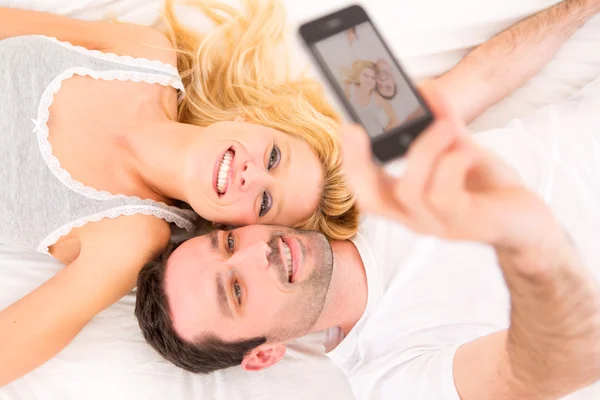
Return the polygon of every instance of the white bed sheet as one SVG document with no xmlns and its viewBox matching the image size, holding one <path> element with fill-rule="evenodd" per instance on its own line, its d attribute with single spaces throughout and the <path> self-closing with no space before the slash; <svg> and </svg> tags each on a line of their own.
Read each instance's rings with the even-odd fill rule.
<svg viewBox="0 0 600 400">
<path fill-rule="evenodd" d="M 208 376 L 199 376 L 186 373 L 166 363 L 144 343 L 133 315 L 134 297 L 130 295 L 96 317 L 64 351 L 40 368 L 0 390 L 0 400 L 59 399 L 161 399 L 165 398 L 230 400 L 237 399 L 352 399 L 345 377 L 323 357 L 319 334 L 298 341 L 290 348 L 284 360 L 279 366 L 260 373 L 246 373 L 236 368 Z M 371 0 L 364 4 L 411 75 L 417 80 L 434 76 L 451 67 L 470 49 L 521 18 L 557 2 L 557 0 L 505 0 L 497 4 L 475 0 L 425 0 L 401 3 L 395 0 Z M 507 121 L 542 105 L 563 99 L 600 74 L 600 18 L 596 18 L 575 35 L 549 66 L 523 88 L 487 112 L 473 124 L 474 131 L 504 125 Z M 150 24 L 154 21 L 160 8 L 161 0 L 0 0 L 0 5 L 43 10 L 88 19 L 115 17 L 125 21 Z M 54 274 L 62 266 L 45 256 L 31 253 L 22 253 L 0 246 L 0 310 L 30 291 Z M 285 0 L 289 16 L 294 26 L 313 17 L 347 4 L 346 0 Z M 307 59 L 299 52 L 299 59 Z"/>
</svg>

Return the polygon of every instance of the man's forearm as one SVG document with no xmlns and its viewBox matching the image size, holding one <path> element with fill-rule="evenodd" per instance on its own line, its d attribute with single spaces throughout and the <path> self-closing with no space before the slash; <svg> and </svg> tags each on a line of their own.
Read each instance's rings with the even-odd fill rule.
<svg viewBox="0 0 600 400">
<path fill-rule="evenodd" d="M 537 251 L 527 254 L 499 250 L 498 255 L 511 295 L 511 323 L 507 336 L 506 348 L 509 360 L 509 372 L 514 383 L 513 391 L 524 399 L 555 399 L 588 385 L 600 378 L 600 287 L 590 271 L 583 267 L 576 251 L 565 240 L 556 246 L 552 243 L 541 253 Z"/>
<path fill-rule="evenodd" d="M 469 54 L 454 68 L 437 79 L 436 83 L 453 103 L 466 122 L 472 121 L 489 107 L 520 87 L 543 68 L 573 33 L 592 17 L 600 11 L 597 0 L 566 0 L 535 15 L 509 28 L 478 47 Z"/>
</svg>

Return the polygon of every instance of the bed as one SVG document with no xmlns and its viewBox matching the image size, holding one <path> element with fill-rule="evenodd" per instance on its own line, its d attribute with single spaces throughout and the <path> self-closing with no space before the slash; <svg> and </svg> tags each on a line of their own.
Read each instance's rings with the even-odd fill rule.
<svg viewBox="0 0 600 400">
<path fill-rule="evenodd" d="M 145 344 L 133 315 L 135 299 L 132 293 L 97 316 L 69 346 L 56 357 L 32 373 L 0 389 L 0 400 L 57 399 L 207 399 L 224 400 L 247 399 L 353 399 L 346 379 L 323 355 L 320 333 L 303 338 L 291 344 L 284 360 L 277 366 L 261 373 L 246 373 L 237 367 L 208 376 L 192 375 L 166 363 Z M 422 0 L 402 3 L 395 0 L 372 0 L 365 3 L 368 10 L 410 74 L 418 80 L 436 76 L 454 65 L 468 50 L 520 19 L 559 1 L 555 0 L 504 0 L 498 3 L 475 0 Z M 600 17 L 596 17 L 577 33 L 547 67 L 524 87 L 487 112 L 471 125 L 474 131 L 503 125 L 511 119 L 543 105 L 563 99 L 600 74 Z M 49 11 L 85 19 L 116 18 L 124 21 L 151 24 L 158 14 L 162 0 L 0 0 L 0 5 Z M 63 266 L 44 255 L 21 252 L 0 246 L 0 310 L 30 291 L 54 274 Z M 286 0 L 292 28 L 301 22 L 346 4 L 347 0 Z M 596 385 L 577 398 L 600 399 L 600 386 Z M 297 50 L 298 57 L 305 60 L 302 51 Z"/>
</svg>

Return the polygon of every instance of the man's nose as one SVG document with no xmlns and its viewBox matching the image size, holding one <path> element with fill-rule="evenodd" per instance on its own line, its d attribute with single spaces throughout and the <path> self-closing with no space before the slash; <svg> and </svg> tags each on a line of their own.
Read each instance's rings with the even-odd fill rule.
<svg viewBox="0 0 600 400">
<path fill-rule="evenodd" d="M 256 187 L 264 187 L 268 178 L 268 173 L 264 169 L 259 167 L 253 162 L 248 162 L 243 165 L 242 170 L 240 174 L 240 182 L 239 182 L 241 190 L 250 190 Z"/>
<path fill-rule="evenodd" d="M 254 267 L 262 270 L 267 269 L 269 265 L 268 256 L 271 250 L 265 242 L 259 242 L 244 248 L 237 251 L 229 258 L 228 263 L 241 269 L 242 268 Z"/>
</svg>

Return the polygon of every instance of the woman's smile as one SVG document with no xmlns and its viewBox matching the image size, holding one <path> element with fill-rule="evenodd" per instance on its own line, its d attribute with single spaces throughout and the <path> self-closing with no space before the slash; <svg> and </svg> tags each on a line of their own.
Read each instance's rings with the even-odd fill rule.
<svg viewBox="0 0 600 400">
<path fill-rule="evenodd" d="M 233 182 L 235 174 L 235 163 L 234 165 L 235 153 L 233 147 L 230 147 L 217 159 L 213 175 L 213 187 L 218 197 L 220 198 L 226 194 L 228 189 Z"/>
</svg>

